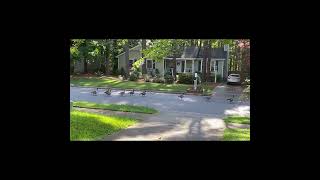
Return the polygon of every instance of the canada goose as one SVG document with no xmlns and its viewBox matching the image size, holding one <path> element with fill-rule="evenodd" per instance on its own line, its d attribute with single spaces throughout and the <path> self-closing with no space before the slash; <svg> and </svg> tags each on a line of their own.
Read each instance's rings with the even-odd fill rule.
<svg viewBox="0 0 320 180">
<path fill-rule="evenodd" d="M 185 93 L 182 93 L 182 94 L 178 96 L 182 101 L 183 98 Z"/>
<path fill-rule="evenodd" d="M 146 90 L 144 90 L 144 91 L 140 93 L 140 95 L 145 96 L 146 94 Z"/>
<path fill-rule="evenodd" d="M 111 95 L 111 89 L 109 88 L 105 90 L 107 91 L 103 92 L 107 95 Z"/>
<path fill-rule="evenodd" d="M 92 95 L 97 95 L 98 89 L 98 88 L 90 93 L 92 93 Z"/>
<path fill-rule="evenodd" d="M 232 103 L 234 98 L 234 95 L 232 95 L 232 98 L 229 98 L 226 100 L 230 102 L 228 103 Z"/>
<path fill-rule="evenodd" d="M 208 101 L 210 101 L 212 97 L 213 96 L 207 96 L 204 98 Z"/>
<path fill-rule="evenodd" d="M 124 96 L 125 92 L 125 90 L 119 93 L 121 94 L 119 95 Z"/>
<path fill-rule="evenodd" d="M 130 96 L 134 94 L 134 88 L 130 93 L 129 91 Z"/>
</svg>

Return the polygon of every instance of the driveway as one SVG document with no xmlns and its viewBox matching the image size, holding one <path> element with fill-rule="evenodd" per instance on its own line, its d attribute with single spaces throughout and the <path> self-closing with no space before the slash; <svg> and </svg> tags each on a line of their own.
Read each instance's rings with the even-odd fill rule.
<svg viewBox="0 0 320 180">
<path fill-rule="evenodd" d="M 97 96 L 92 96 L 90 93 L 94 88 L 88 88 L 70 87 L 70 99 L 76 101 L 80 100 L 101 103 L 106 103 L 125 104 L 140 105 L 154 108 L 160 111 L 158 114 L 145 116 L 142 121 L 137 124 L 117 133 L 107 137 L 105 140 L 221 140 L 225 126 L 225 124 L 222 118 L 227 115 L 250 115 L 250 102 L 241 103 L 237 100 L 243 89 L 239 86 L 234 86 L 222 84 L 214 89 L 214 93 L 210 101 L 201 96 L 187 95 L 181 100 L 177 94 L 159 93 L 149 93 L 144 97 L 137 95 L 141 92 L 137 91 L 133 96 L 126 94 L 123 98 L 119 94 L 120 91 L 113 91 L 111 96 L 108 96 L 103 93 L 103 90 L 99 90 Z M 225 100 L 233 95 L 235 96 L 235 101 L 231 104 Z"/>
</svg>

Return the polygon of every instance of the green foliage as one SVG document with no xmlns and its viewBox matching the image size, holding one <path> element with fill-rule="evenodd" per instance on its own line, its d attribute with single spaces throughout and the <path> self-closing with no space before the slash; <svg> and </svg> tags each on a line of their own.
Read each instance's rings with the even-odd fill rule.
<svg viewBox="0 0 320 180">
<path fill-rule="evenodd" d="M 158 69 L 155 69 L 155 73 L 156 77 L 159 77 L 160 75 L 160 73 Z"/>
<path fill-rule="evenodd" d="M 215 76 L 213 72 L 212 74 L 210 74 L 208 81 L 209 82 L 215 82 Z M 222 82 L 222 76 L 219 74 L 217 74 L 217 78 L 216 81 L 218 82 Z"/>
<path fill-rule="evenodd" d="M 139 72 L 138 71 L 135 71 L 131 72 L 131 73 L 129 77 L 129 80 L 132 81 L 137 81 L 139 77 Z"/>
<path fill-rule="evenodd" d="M 178 79 L 178 83 L 183 84 L 193 84 L 194 82 L 194 78 L 192 74 L 185 74 L 181 73 L 183 74 L 179 74 Z"/>
<path fill-rule="evenodd" d="M 123 67 L 121 67 L 119 74 L 124 77 L 126 77 L 126 73 Z"/>
<path fill-rule="evenodd" d="M 154 83 L 164 83 L 165 82 L 164 79 L 163 79 L 159 77 L 155 77 L 152 81 Z"/>
<path fill-rule="evenodd" d="M 170 84 L 171 84 L 175 81 L 174 80 L 170 72 L 166 72 L 168 73 L 165 73 L 164 77 L 165 81 L 165 83 Z"/>
<path fill-rule="evenodd" d="M 199 85 L 199 90 L 201 91 L 202 95 L 208 95 L 208 93 L 210 90 L 210 88 L 208 84 L 204 82 L 205 83 L 201 83 L 200 87 Z"/>
</svg>

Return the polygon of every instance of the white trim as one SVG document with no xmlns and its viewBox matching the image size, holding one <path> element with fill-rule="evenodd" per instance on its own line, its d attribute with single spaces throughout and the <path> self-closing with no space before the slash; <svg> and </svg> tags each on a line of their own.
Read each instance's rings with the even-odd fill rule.
<svg viewBox="0 0 320 180">
<path fill-rule="evenodd" d="M 151 59 L 146 59 L 146 69 L 155 69 L 155 63 L 153 67 L 153 60 Z M 152 65 L 152 68 L 148 68 L 147 63 L 147 61 L 151 61 Z"/>
<path fill-rule="evenodd" d="M 192 60 L 192 75 L 194 72 L 194 60 Z"/>
<path fill-rule="evenodd" d="M 214 60 L 214 68 L 215 78 L 215 82 L 216 84 L 216 79 L 217 71 L 216 64 L 216 60 Z M 210 67 L 211 69 L 211 66 Z M 211 73 L 211 70 L 210 71 Z"/>
<path fill-rule="evenodd" d="M 222 78 L 221 78 L 223 81 L 223 71 L 224 63 L 222 63 L 222 75 L 221 73 Z"/>
<path fill-rule="evenodd" d="M 187 63 L 186 65 L 186 59 L 184 60 L 185 64 L 184 69 L 184 73 L 186 73 L 186 67 Z"/>
</svg>

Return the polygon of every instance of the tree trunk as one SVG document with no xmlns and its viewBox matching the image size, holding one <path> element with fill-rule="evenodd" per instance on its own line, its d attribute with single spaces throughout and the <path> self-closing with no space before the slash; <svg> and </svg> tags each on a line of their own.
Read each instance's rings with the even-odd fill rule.
<svg viewBox="0 0 320 180">
<path fill-rule="evenodd" d="M 173 68 L 174 66 L 173 71 L 173 77 L 176 82 L 176 57 L 174 54 L 173 61 Z"/>
<path fill-rule="evenodd" d="M 125 62 L 126 66 L 124 67 L 126 67 L 125 71 L 128 76 L 129 74 L 129 39 L 126 44 L 124 46 L 125 58 Z"/>
<path fill-rule="evenodd" d="M 144 62 L 142 66 L 142 74 L 147 74 L 147 65 L 146 58 L 144 58 Z M 146 39 L 142 39 L 142 50 L 145 50 L 146 48 Z M 142 52 L 142 57 L 144 57 L 144 55 Z"/>
<path fill-rule="evenodd" d="M 207 77 L 207 78 L 205 79 L 210 80 L 210 76 L 211 74 L 210 70 L 211 64 L 211 55 L 212 57 L 211 52 L 211 48 L 212 50 L 211 45 L 211 40 L 208 40 L 208 45 L 207 50 L 208 48 L 207 57 L 208 61 L 207 66 L 207 75 L 206 73 Z"/>
<path fill-rule="evenodd" d="M 109 75 L 110 74 L 109 65 L 109 56 L 108 58 L 109 55 L 108 50 L 110 52 L 108 48 L 110 48 L 110 46 L 107 46 L 108 40 L 109 39 L 105 39 L 106 43 L 106 47 L 107 45 L 106 50 L 104 53 L 105 57 L 104 55 L 105 59 L 105 75 Z"/>
<path fill-rule="evenodd" d="M 203 62 L 202 66 L 203 64 L 202 71 L 203 69 L 202 76 L 203 76 L 202 79 L 203 82 L 206 82 L 207 81 L 206 77 L 207 77 L 206 73 L 207 75 L 207 62 L 208 64 L 207 59 L 207 52 L 208 48 L 206 47 L 208 47 L 207 42 L 209 41 L 204 40 L 203 55 Z"/>
<path fill-rule="evenodd" d="M 118 70 L 118 62 L 116 57 L 117 53 L 116 51 L 117 47 L 117 40 L 115 39 L 113 39 L 112 48 L 112 53 L 111 51 L 112 55 L 112 59 L 111 60 L 112 64 L 112 68 L 113 72 L 117 72 L 115 71 Z"/>
<path fill-rule="evenodd" d="M 87 61 L 88 60 L 84 59 L 84 73 L 87 74 L 88 72 L 87 65 Z"/>
</svg>

